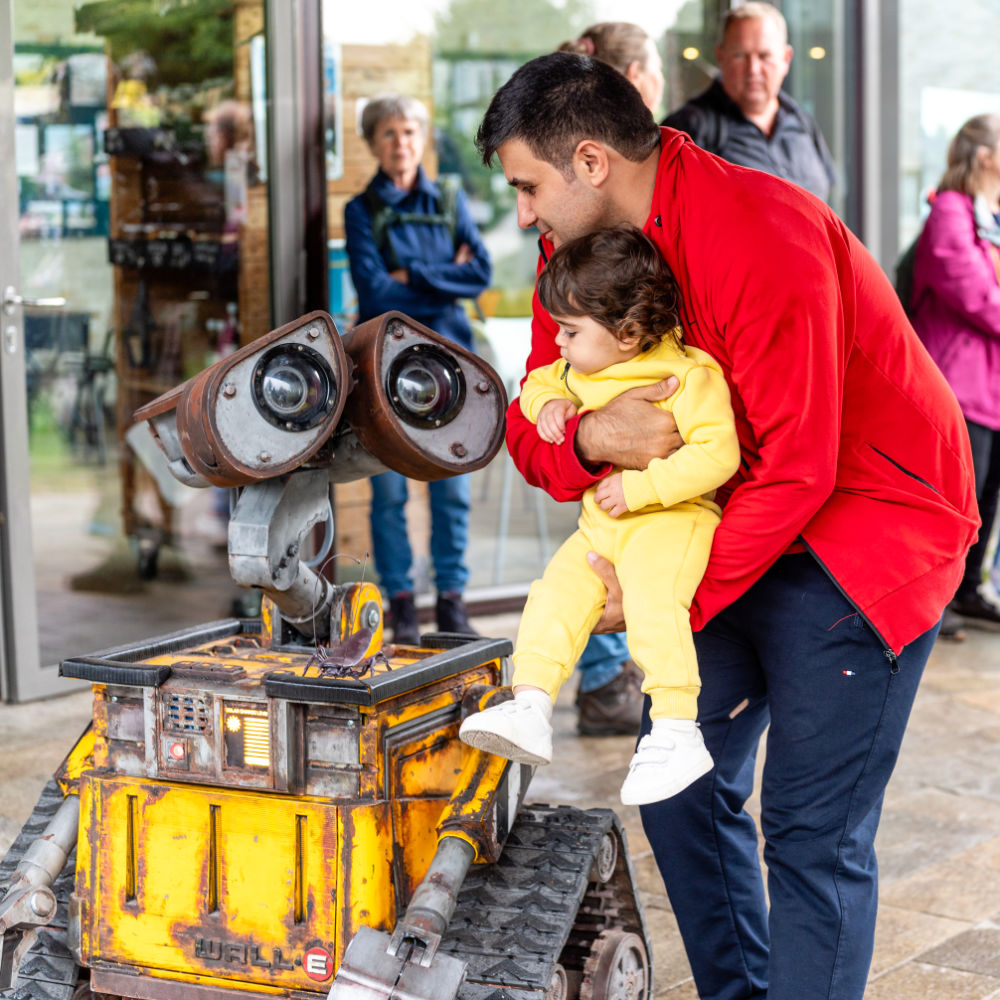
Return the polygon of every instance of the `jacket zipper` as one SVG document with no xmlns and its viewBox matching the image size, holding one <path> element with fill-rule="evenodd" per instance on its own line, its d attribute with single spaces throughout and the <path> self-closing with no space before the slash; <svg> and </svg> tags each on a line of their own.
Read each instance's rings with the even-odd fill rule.
<svg viewBox="0 0 1000 1000">
<path fill-rule="evenodd" d="M 826 565 L 818 556 L 815 551 L 802 536 L 798 536 L 800 541 L 844 598 L 850 604 L 865 623 L 871 630 L 883 647 L 883 654 L 888 661 L 891 673 L 895 674 L 899 672 L 898 658 L 879 631 L 846 592 Z"/>
</svg>

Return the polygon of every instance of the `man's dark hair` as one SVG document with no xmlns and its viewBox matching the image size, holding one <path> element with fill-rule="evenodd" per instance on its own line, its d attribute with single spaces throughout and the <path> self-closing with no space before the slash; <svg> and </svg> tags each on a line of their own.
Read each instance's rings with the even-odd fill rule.
<svg viewBox="0 0 1000 1000">
<path fill-rule="evenodd" d="M 618 337 L 638 335 L 643 349 L 663 339 L 682 345 L 679 318 L 679 291 L 672 272 L 650 239 L 638 228 L 628 223 L 606 229 L 598 230 L 563 244 L 555 251 L 538 278 L 536 288 L 541 304 L 551 315 L 559 317 L 588 316 Z"/>
<path fill-rule="evenodd" d="M 519 68 L 494 96 L 477 133 L 476 144 L 485 165 L 490 166 L 498 146 L 515 139 L 523 141 L 535 157 L 549 163 L 565 174 L 569 173 L 574 151 L 581 140 L 590 139 L 606 144 L 631 161 L 642 162 L 657 148 L 660 136 L 659 130 L 635 87 L 624 75 L 597 59 L 566 52 L 557 52 L 536 58 Z"/>
</svg>

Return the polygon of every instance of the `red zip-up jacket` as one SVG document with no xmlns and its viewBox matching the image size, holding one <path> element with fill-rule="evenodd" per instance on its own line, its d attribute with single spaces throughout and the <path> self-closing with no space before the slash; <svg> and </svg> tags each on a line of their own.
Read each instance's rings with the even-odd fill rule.
<svg viewBox="0 0 1000 1000">
<path fill-rule="evenodd" d="M 663 127 L 656 185 L 646 230 L 670 266 L 680 286 L 685 341 L 717 358 L 731 387 L 742 458 L 740 470 L 716 497 L 724 508 L 707 570 L 690 613 L 696 630 L 745 592 L 794 542 L 802 541 L 893 653 L 935 624 L 959 584 L 967 551 L 976 538 L 978 517 L 968 433 L 953 394 L 909 325 L 894 290 L 870 254 L 828 207 L 797 186 L 763 173 L 732 165 L 698 148 L 685 134 Z M 611 469 L 584 466 L 573 448 L 578 416 L 569 422 L 563 445 L 543 443 L 515 400 L 507 414 L 507 445 L 521 474 L 559 500 L 574 500 Z M 557 359 L 556 327 L 535 296 L 529 370 Z"/>
</svg>

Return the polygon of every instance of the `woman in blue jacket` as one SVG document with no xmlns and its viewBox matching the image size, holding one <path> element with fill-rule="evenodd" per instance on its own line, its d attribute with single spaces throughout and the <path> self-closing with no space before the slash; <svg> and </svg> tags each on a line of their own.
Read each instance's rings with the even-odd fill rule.
<svg viewBox="0 0 1000 1000">
<path fill-rule="evenodd" d="M 421 102 L 403 95 L 387 95 L 368 102 L 361 119 L 362 133 L 380 167 L 366 189 L 345 206 L 346 246 L 362 322 L 391 310 L 400 311 L 467 348 L 472 348 L 472 332 L 460 299 L 477 297 L 490 284 L 490 260 L 461 189 L 430 181 L 420 164 L 427 140 L 428 114 Z M 407 498 L 407 480 L 391 470 L 372 478 L 371 524 L 375 565 L 383 588 L 389 596 L 394 642 L 415 643 L 419 638 L 412 580 L 412 552 L 407 536 L 404 510 Z M 469 476 L 464 475 L 429 483 L 431 526 L 430 550 L 437 593 L 437 623 L 439 630 L 473 634 L 461 597 L 469 575 L 465 560 L 470 500 Z"/>
</svg>

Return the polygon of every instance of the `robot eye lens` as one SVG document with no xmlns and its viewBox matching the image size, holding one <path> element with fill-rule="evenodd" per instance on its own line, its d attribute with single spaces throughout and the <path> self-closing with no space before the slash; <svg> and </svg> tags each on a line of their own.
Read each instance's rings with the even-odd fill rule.
<svg viewBox="0 0 1000 1000">
<path fill-rule="evenodd" d="M 259 412 L 272 424 L 290 430 L 306 430 L 319 424 L 329 412 L 334 402 L 334 379 L 328 365 L 317 352 L 303 345 L 292 344 L 278 347 L 266 353 L 256 367 L 253 375 L 254 397 Z"/>
<path fill-rule="evenodd" d="M 453 358 L 433 347 L 415 346 L 407 349 L 394 361 L 389 374 L 389 394 L 393 408 L 400 417 L 412 425 L 423 427 L 443 425 L 453 419 L 462 408 L 465 388 L 462 372 Z"/>
<path fill-rule="evenodd" d="M 262 393 L 267 404 L 278 413 L 284 415 L 293 415 L 300 411 L 309 402 L 310 388 L 304 374 L 286 365 L 274 364 L 264 373 L 262 383 Z"/>
</svg>

